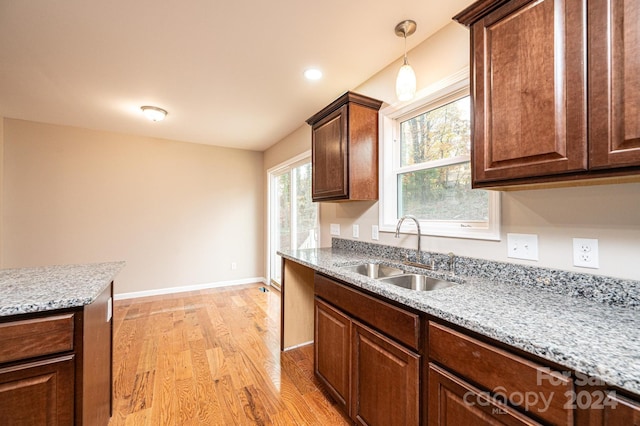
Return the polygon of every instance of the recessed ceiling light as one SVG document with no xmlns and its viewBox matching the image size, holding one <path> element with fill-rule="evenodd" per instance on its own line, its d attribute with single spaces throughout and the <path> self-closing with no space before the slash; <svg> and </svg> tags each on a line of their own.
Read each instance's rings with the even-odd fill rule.
<svg viewBox="0 0 640 426">
<path fill-rule="evenodd" d="M 158 107 L 150 106 L 143 106 L 139 109 L 141 109 L 144 115 L 150 120 L 155 122 L 158 121 L 162 121 L 166 116 L 168 114 L 167 111 Z"/>
<path fill-rule="evenodd" d="M 322 71 L 316 68 L 310 68 L 306 70 L 305 69 L 304 76 L 309 80 L 318 80 L 322 78 Z"/>
</svg>

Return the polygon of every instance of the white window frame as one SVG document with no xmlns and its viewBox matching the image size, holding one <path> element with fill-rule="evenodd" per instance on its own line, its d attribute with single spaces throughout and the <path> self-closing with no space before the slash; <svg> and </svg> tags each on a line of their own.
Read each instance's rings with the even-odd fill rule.
<svg viewBox="0 0 640 426">
<path fill-rule="evenodd" d="M 274 183 L 276 177 L 289 172 L 293 169 L 304 164 L 311 162 L 311 150 L 308 150 L 275 166 L 267 170 L 267 179 L 268 183 L 267 192 L 267 198 L 268 202 L 267 211 L 267 251 L 266 255 L 267 279 L 269 285 L 279 288 L 281 283 L 274 279 L 272 268 L 272 260 L 271 256 L 274 249 L 272 232 L 275 227 L 275 222 L 279 219 L 273 215 L 272 209 L 274 205 L 277 205 L 277 192 Z M 293 217 L 296 213 L 297 206 L 293 200 L 291 204 L 292 208 L 292 235 L 295 235 L 295 223 Z M 296 192 L 295 182 L 291 181 L 291 196 L 293 197 Z M 317 245 L 318 238 L 319 225 L 318 230 L 314 236 Z M 320 220 L 318 207 L 317 223 L 319 224 Z"/>
<path fill-rule="evenodd" d="M 411 115 L 418 115 L 423 112 L 437 108 L 469 94 L 469 69 L 467 68 L 417 93 L 412 101 L 389 106 L 380 111 L 380 164 L 381 176 L 380 183 L 379 226 L 381 231 L 395 232 L 398 219 L 397 179 L 399 174 L 424 169 L 423 164 L 400 167 L 400 144 L 397 136 L 400 119 L 406 119 Z M 466 222 L 427 220 L 420 220 L 422 235 L 500 241 L 500 214 L 501 210 L 500 193 L 496 191 L 489 191 L 489 218 L 487 222 Z M 469 155 L 430 162 L 430 165 L 438 167 L 463 163 L 471 160 Z M 414 221 L 404 221 L 400 232 L 405 233 L 417 233 Z"/>
</svg>

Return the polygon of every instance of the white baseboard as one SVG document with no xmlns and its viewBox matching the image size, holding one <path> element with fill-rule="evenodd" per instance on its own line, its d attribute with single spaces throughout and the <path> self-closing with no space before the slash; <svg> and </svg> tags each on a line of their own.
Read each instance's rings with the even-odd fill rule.
<svg viewBox="0 0 640 426">
<path fill-rule="evenodd" d="M 291 350 L 300 348 L 301 347 L 309 345 L 314 343 L 314 341 L 312 340 L 310 341 L 284 348 L 284 352 Z"/>
<path fill-rule="evenodd" d="M 260 282 L 267 285 L 267 280 L 263 277 L 245 278 L 244 279 L 224 281 L 186 286 L 165 288 L 149 290 L 134 292 L 114 294 L 114 300 L 119 300 L 136 298 L 168 294 L 192 291 L 206 289 L 240 285 Z"/>
</svg>

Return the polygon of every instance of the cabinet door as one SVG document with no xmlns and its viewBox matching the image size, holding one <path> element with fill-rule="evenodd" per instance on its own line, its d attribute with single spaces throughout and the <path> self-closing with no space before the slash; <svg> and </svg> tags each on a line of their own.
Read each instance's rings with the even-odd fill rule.
<svg viewBox="0 0 640 426">
<path fill-rule="evenodd" d="M 351 320 L 339 311 L 327 304 L 316 298 L 315 303 L 315 356 L 314 363 L 316 376 L 324 383 L 338 404 L 340 404 L 348 414 L 350 406 L 350 357 L 351 335 Z"/>
<path fill-rule="evenodd" d="M 590 169 L 640 165 L 640 25 L 640 3 L 636 0 L 589 0 L 589 71 Z"/>
<path fill-rule="evenodd" d="M 348 106 L 344 105 L 314 125 L 312 129 L 312 197 L 314 201 L 341 199 L 348 198 L 348 151 L 347 140 Z"/>
<path fill-rule="evenodd" d="M 588 420 L 583 420 L 584 424 L 603 426 L 640 426 L 640 404 L 636 402 L 616 394 L 615 392 L 607 391 L 604 393 L 605 397 L 601 399 L 603 391 L 599 390 L 596 394 L 592 394 L 592 398 L 589 399 L 592 405 L 588 411 Z M 575 402 L 585 402 L 579 400 Z"/>
<path fill-rule="evenodd" d="M 585 13 L 582 0 L 516 0 L 507 3 L 472 25 L 473 101 L 474 117 L 472 161 L 474 186 L 490 186 L 486 183 L 520 178 L 537 177 L 586 170 L 587 162 L 585 70 L 586 57 L 584 29 Z"/>
<path fill-rule="evenodd" d="M 483 392 L 443 369 L 433 364 L 429 364 L 428 381 L 428 400 L 429 426 L 490 425 L 539 425 L 539 423 L 521 414 L 490 397 L 489 393 Z"/>
<path fill-rule="evenodd" d="M 395 425 L 410 426 L 419 424 L 419 356 L 378 333 L 359 323 L 353 321 L 352 330 L 353 339 L 352 350 L 352 417 L 358 425 Z"/>
<path fill-rule="evenodd" d="M 74 425 L 74 355 L 69 355 L 48 360 L 33 362 L 0 369 L 0 423 L 18 426 L 49 425 Z"/>
</svg>

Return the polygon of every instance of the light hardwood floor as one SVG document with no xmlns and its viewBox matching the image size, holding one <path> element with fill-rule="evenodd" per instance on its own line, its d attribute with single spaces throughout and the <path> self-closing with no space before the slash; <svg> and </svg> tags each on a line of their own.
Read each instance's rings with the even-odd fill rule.
<svg viewBox="0 0 640 426">
<path fill-rule="evenodd" d="M 279 349 L 280 293 L 274 290 L 264 293 L 258 289 L 263 285 L 255 284 L 145 298 L 116 301 L 114 309 L 114 355 L 113 374 L 114 412 L 109 426 L 134 425 L 343 425 L 350 424 L 323 391 L 313 375 L 313 345 L 282 353 Z"/>
</svg>

